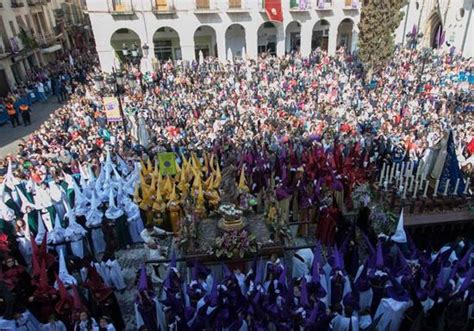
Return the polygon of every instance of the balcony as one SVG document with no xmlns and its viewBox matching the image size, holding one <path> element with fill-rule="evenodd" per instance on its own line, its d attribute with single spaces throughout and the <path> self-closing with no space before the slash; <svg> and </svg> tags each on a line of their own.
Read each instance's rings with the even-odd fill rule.
<svg viewBox="0 0 474 331">
<path fill-rule="evenodd" d="M 11 8 L 19 8 L 24 7 L 24 4 L 22 0 L 11 0 Z"/>
<path fill-rule="evenodd" d="M 213 6 L 211 6 L 210 1 L 211 0 L 196 0 L 196 6 L 195 13 L 198 14 L 211 14 L 216 13 L 219 11 Z"/>
<path fill-rule="evenodd" d="M 289 11 L 292 12 L 305 12 L 309 10 L 310 8 L 310 3 L 309 1 L 295 0 L 290 0 L 290 7 Z"/>
<path fill-rule="evenodd" d="M 16 37 L 9 38 L 10 43 L 10 47 L 6 47 L 7 51 L 9 49 L 10 52 L 14 54 L 17 54 L 24 49 L 24 46 L 20 38 Z"/>
<path fill-rule="evenodd" d="M 12 49 L 10 44 L 7 44 L 5 45 L 0 42 L 0 58 L 3 57 L 4 57 L 11 53 Z"/>
<path fill-rule="evenodd" d="M 133 7 L 131 1 L 121 0 L 112 0 L 111 3 L 111 14 L 115 16 L 121 16 L 134 15 L 134 12 Z"/>
<path fill-rule="evenodd" d="M 316 6 L 316 11 L 332 11 L 332 1 L 330 0 L 318 0 Z"/>
<path fill-rule="evenodd" d="M 41 48 L 45 48 L 49 46 L 50 46 L 56 42 L 56 37 L 54 34 L 50 33 L 35 33 L 34 36 L 37 43 Z"/>
<path fill-rule="evenodd" d="M 155 0 L 153 4 L 152 12 L 156 15 L 172 15 L 176 12 L 173 0 Z"/>
<path fill-rule="evenodd" d="M 345 0 L 345 3 L 343 9 L 345 11 L 358 11 L 360 6 L 360 4 L 358 0 Z"/>
</svg>

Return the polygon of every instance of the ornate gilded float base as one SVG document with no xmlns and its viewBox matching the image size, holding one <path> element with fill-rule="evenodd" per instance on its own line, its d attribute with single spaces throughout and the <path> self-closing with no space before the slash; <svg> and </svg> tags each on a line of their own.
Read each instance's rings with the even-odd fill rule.
<svg viewBox="0 0 474 331">
<path fill-rule="evenodd" d="M 242 217 L 236 220 L 230 220 L 223 218 L 221 218 L 218 222 L 217 227 L 221 230 L 227 232 L 235 231 L 239 231 L 243 229 L 247 224 L 246 218 Z"/>
</svg>

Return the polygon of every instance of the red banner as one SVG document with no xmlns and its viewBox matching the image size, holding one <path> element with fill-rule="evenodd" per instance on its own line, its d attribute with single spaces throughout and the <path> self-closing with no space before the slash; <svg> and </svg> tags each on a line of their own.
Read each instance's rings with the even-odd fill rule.
<svg viewBox="0 0 474 331">
<path fill-rule="evenodd" d="M 282 23 L 283 21 L 283 16 L 282 9 L 281 0 L 265 0 L 265 9 L 270 21 L 273 21 Z"/>
</svg>

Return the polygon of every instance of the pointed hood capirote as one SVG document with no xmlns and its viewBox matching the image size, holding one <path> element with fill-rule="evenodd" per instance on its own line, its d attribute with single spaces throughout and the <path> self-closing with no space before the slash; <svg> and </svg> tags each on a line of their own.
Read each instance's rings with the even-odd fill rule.
<svg viewBox="0 0 474 331">
<path fill-rule="evenodd" d="M 61 280 L 63 284 L 68 285 L 75 285 L 77 284 L 77 280 L 71 275 L 70 275 L 66 265 L 66 263 L 63 252 L 64 251 L 60 250 L 59 257 L 59 271 L 58 278 Z"/>
<path fill-rule="evenodd" d="M 109 204 L 108 208 L 105 213 L 105 216 L 109 219 L 114 220 L 120 217 L 124 214 L 124 211 L 116 206 L 114 197 L 113 192 L 113 190 L 110 190 L 109 193 Z"/>
</svg>

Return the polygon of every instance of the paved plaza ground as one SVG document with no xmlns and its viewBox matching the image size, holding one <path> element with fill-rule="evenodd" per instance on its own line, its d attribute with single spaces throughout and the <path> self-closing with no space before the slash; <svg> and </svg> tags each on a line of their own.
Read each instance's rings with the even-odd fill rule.
<svg viewBox="0 0 474 331">
<path fill-rule="evenodd" d="M 41 103 L 34 103 L 32 106 L 31 121 L 31 125 L 27 126 L 22 125 L 15 128 L 14 129 L 9 121 L 0 126 L 0 158 L 2 158 L 9 154 L 16 153 L 18 145 L 21 139 L 25 138 L 34 131 L 36 130 L 48 119 L 50 114 L 61 105 L 56 98 L 49 98 L 47 102 Z M 19 116 L 20 120 L 21 122 L 21 116 Z"/>
</svg>

